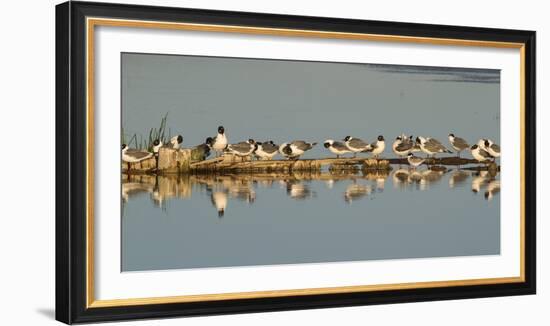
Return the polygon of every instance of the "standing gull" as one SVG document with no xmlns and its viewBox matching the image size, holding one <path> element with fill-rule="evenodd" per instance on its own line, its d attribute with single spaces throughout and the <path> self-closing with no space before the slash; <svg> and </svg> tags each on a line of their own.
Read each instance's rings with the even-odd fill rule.
<svg viewBox="0 0 550 326">
<path fill-rule="evenodd" d="M 163 145 L 163 142 L 161 140 L 157 139 L 155 139 L 152 144 L 153 153 L 157 156 L 160 149 Z"/>
<path fill-rule="evenodd" d="M 333 139 L 329 139 L 324 142 L 323 146 L 332 152 L 332 153 L 336 154 L 336 158 L 339 158 L 341 154 L 342 155 L 351 152 L 349 148 L 344 143 L 332 140 Z"/>
<path fill-rule="evenodd" d="M 354 153 L 354 158 L 358 152 L 362 152 L 370 148 L 370 144 L 358 138 L 355 138 L 350 136 L 346 136 L 343 140 L 344 140 L 345 144 L 350 151 Z"/>
<path fill-rule="evenodd" d="M 457 157 L 460 157 L 460 152 L 470 147 L 470 145 L 463 138 L 457 137 L 452 133 L 451 132 L 448 136 L 449 141 L 454 150 L 457 152 Z"/>
<path fill-rule="evenodd" d="M 369 148 L 363 151 L 365 152 L 371 152 L 375 158 L 378 158 L 381 153 L 385 150 L 385 141 L 383 136 L 379 135 L 376 139 L 378 140 L 370 144 Z"/>
<path fill-rule="evenodd" d="M 153 156 L 153 153 L 151 153 L 147 151 L 143 151 L 135 149 L 130 149 L 126 144 L 122 144 L 122 160 L 127 163 L 127 172 L 129 172 L 131 168 L 131 164 L 133 163 L 137 163 L 147 159 Z"/>
<path fill-rule="evenodd" d="M 163 147 L 163 143 L 161 140 L 157 139 L 155 139 L 153 143 L 153 151 L 156 162 L 155 169 L 158 170 L 159 162 L 159 149 Z"/>
<path fill-rule="evenodd" d="M 218 128 L 218 132 L 216 136 L 212 138 L 213 140 L 211 146 L 214 151 L 216 151 L 216 156 L 218 157 L 220 153 L 221 153 L 225 150 L 228 145 L 228 141 L 227 137 L 225 133 L 225 130 L 223 126 L 219 126 Z"/>
</svg>

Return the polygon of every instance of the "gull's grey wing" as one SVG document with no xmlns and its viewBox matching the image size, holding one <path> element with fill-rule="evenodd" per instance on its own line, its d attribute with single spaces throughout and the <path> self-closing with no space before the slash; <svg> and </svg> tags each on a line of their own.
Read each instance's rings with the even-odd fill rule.
<svg viewBox="0 0 550 326">
<path fill-rule="evenodd" d="M 470 147 L 470 146 L 463 138 L 455 137 L 454 140 L 453 146 L 454 146 L 461 149 L 465 149 Z"/>
<path fill-rule="evenodd" d="M 500 146 L 496 144 L 493 143 L 490 147 L 492 150 L 498 153 L 500 153 Z"/>
<path fill-rule="evenodd" d="M 273 153 L 278 151 L 279 147 L 270 143 L 262 143 L 262 147 L 263 151 L 264 151 L 268 153 Z"/>
<path fill-rule="evenodd" d="M 250 151 L 251 147 L 251 145 L 247 142 L 238 142 L 240 143 L 232 144 L 230 145 L 230 149 L 238 152 L 242 152 L 244 153 Z"/>
<path fill-rule="evenodd" d="M 367 146 L 369 144 L 364 141 L 358 138 L 353 138 L 347 143 L 349 143 L 351 147 L 358 148 L 362 148 Z"/>
<path fill-rule="evenodd" d="M 437 144 L 441 146 L 443 146 L 443 144 L 439 141 L 438 140 L 433 138 L 429 138 L 428 141 L 429 142 L 434 143 L 432 144 Z"/>
<path fill-rule="evenodd" d="M 415 145 L 411 142 L 406 141 L 408 142 L 403 142 L 399 144 L 396 148 L 396 150 L 401 152 L 412 149 L 412 147 Z"/>
<path fill-rule="evenodd" d="M 336 142 L 333 143 L 332 146 L 333 147 L 338 150 L 343 151 L 349 151 L 347 147 L 344 143 L 336 141 Z"/>
<path fill-rule="evenodd" d="M 310 149 L 314 146 L 313 145 L 302 140 L 297 140 L 290 143 L 300 150 L 305 151 Z"/>
<path fill-rule="evenodd" d="M 480 155 L 484 157 L 485 158 L 492 158 L 492 157 L 488 152 L 481 148 L 479 148 L 479 151 Z"/>
<path fill-rule="evenodd" d="M 442 151 L 447 151 L 446 147 L 440 142 L 438 140 L 430 138 L 430 139 L 427 140 L 424 145 L 428 150 L 433 152 Z"/>
</svg>

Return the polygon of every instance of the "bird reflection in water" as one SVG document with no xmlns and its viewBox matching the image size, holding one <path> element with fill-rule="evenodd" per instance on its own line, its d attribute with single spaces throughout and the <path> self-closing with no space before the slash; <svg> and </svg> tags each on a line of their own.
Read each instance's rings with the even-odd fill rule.
<svg viewBox="0 0 550 326">
<path fill-rule="evenodd" d="M 488 184 L 484 196 L 484 198 L 488 200 L 489 201 L 493 199 L 494 195 L 498 194 L 500 191 L 500 180 L 491 180 Z"/>
<path fill-rule="evenodd" d="M 257 184 L 263 187 L 264 188 L 272 188 L 274 184 L 275 179 L 262 179 L 257 181 Z"/>
<path fill-rule="evenodd" d="M 134 175 L 130 176 L 123 176 L 121 193 L 123 208 L 132 197 L 148 196 L 155 206 L 166 210 L 166 203 L 173 199 L 183 200 L 188 199 L 193 195 L 205 194 L 219 217 L 225 216 L 231 199 L 251 205 L 255 203 L 260 189 L 268 196 L 271 191 L 277 191 L 274 185 L 278 184 L 285 192 L 289 198 L 300 201 L 316 198 L 318 194 L 315 190 L 324 188 L 328 191 L 342 194 L 344 201 L 348 204 L 366 198 L 375 199 L 375 194 L 382 193 L 390 173 L 381 171 L 340 171 L 336 172 L 325 172 L 282 174 L 273 173 L 241 174 L 230 174 L 226 175 L 212 174 L 177 176 Z M 449 188 L 461 188 L 471 178 L 471 190 L 475 193 L 482 193 L 488 201 L 493 199 L 500 191 L 500 181 L 496 179 L 496 175 L 492 175 L 487 171 L 476 171 L 456 169 L 451 171 L 426 169 L 417 170 L 413 169 L 400 168 L 391 172 L 391 180 L 394 188 L 402 190 L 424 190 L 429 189 L 430 185 L 441 181 L 443 177 L 447 175 Z"/>
<path fill-rule="evenodd" d="M 163 205 L 165 197 L 159 190 L 158 181 L 158 177 L 156 182 L 151 196 L 151 198 L 152 200 L 156 206 L 164 209 L 164 207 Z"/>
<path fill-rule="evenodd" d="M 245 202 L 251 204 L 255 202 L 256 197 L 256 193 L 253 187 L 251 182 L 247 180 L 236 181 L 228 187 L 228 191 L 231 198 L 237 199 Z"/>
<path fill-rule="evenodd" d="M 448 180 L 449 188 L 454 188 L 466 183 L 469 178 L 471 178 L 471 188 L 472 192 L 477 193 L 482 192 L 486 187 L 485 195 L 485 199 L 490 200 L 500 191 L 500 180 L 495 179 L 496 176 L 491 176 L 488 171 L 477 171 L 473 172 L 460 169 L 456 169 L 450 173 Z M 406 189 L 411 185 L 418 185 L 417 190 L 425 190 L 429 189 L 429 185 L 439 182 L 447 172 L 443 170 L 428 170 L 419 171 L 403 169 L 397 169 L 392 174 L 392 181 L 395 188 L 402 189 Z"/>
<path fill-rule="evenodd" d="M 385 185 L 386 177 L 380 177 L 376 179 L 376 188 L 377 192 L 383 192 Z"/>
<path fill-rule="evenodd" d="M 138 176 L 125 176 L 122 182 L 122 196 L 123 204 L 126 204 L 130 198 L 142 194 L 148 194 L 154 205 L 161 208 L 165 208 L 163 204 L 166 198 L 179 197 L 184 197 L 190 194 L 189 189 L 181 191 L 177 189 L 181 181 L 179 178 L 175 181 L 165 182 L 167 181 L 159 182 L 159 176 L 143 175 Z"/>
<path fill-rule="evenodd" d="M 408 169 L 396 169 L 392 174 L 392 180 L 394 187 L 395 188 L 399 189 L 403 189 L 407 187 L 409 183 L 410 183 L 409 178 L 410 173 Z"/>
<path fill-rule="evenodd" d="M 400 189 L 402 190 L 409 189 L 410 186 L 416 186 L 415 188 L 419 190 L 425 190 L 429 189 L 429 185 L 437 182 L 442 179 L 446 172 L 443 170 L 434 170 L 428 169 L 424 170 L 408 169 L 396 169 L 392 174 L 392 180 L 394 188 Z"/>
<path fill-rule="evenodd" d="M 354 180 L 353 184 L 348 185 L 344 193 L 344 199 L 346 203 L 351 204 L 354 200 L 358 200 L 363 198 L 372 193 L 373 191 L 372 186 L 370 185 L 359 184 Z"/>
<path fill-rule="evenodd" d="M 256 193 L 254 189 L 255 182 L 247 179 L 240 179 L 232 177 L 217 177 L 211 179 L 201 180 L 206 183 L 207 192 L 210 196 L 210 200 L 213 207 L 217 210 L 219 219 L 223 217 L 226 211 L 228 204 L 230 198 L 246 202 L 249 204 L 253 204 L 256 198 Z"/>
<path fill-rule="evenodd" d="M 470 177 L 471 173 L 458 169 L 454 171 L 450 174 L 449 181 L 449 188 L 453 188 L 462 184 Z"/>
<path fill-rule="evenodd" d="M 213 191 L 211 194 L 211 201 L 212 205 L 217 209 L 218 215 L 219 218 L 223 217 L 227 206 L 228 200 L 228 196 L 226 192 L 224 191 Z"/>
<path fill-rule="evenodd" d="M 335 180 L 333 179 L 329 179 L 325 180 L 325 185 L 327 189 L 333 189 L 335 184 Z"/>
<path fill-rule="evenodd" d="M 500 193 L 500 180 L 498 180 L 487 171 L 479 171 L 474 173 L 472 179 L 472 183 L 471 188 L 473 193 L 478 194 L 484 190 L 484 198 L 489 201 L 493 199 L 496 194 Z"/>
<path fill-rule="evenodd" d="M 137 180 L 128 180 L 122 183 L 122 198 L 124 203 L 127 203 L 131 196 L 132 197 L 137 196 L 141 194 L 151 194 L 154 188 L 154 184 L 144 183 Z"/>
<path fill-rule="evenodd" d="M 476 173 L 475 173 L 472 179 L 471 188 L 472 192 L 477 193 L 479 193 L 484 185 L 489 182 L 489 176 L 487 171 L 480 171 Z"/>
<path fill-rule="evenodd" d="M 420 190 L 424 190 L 428 189 L 429 185 L 437 182 L 442 178 L 445 173 L 445 171 L 441 171 L 429 170 L 429 169 L 421 172 L 420 186 Z"/>
<path fill-rule="evenodd" d="M 310 189 L 309 185 L 300 180 L 291 179 L 289 180 L 281 180 L 281 184 L 286 190 L 287 195 L 293 199 L 300 200 L 304 200 L 315 197 L 316 193 Z"/>
</svg>

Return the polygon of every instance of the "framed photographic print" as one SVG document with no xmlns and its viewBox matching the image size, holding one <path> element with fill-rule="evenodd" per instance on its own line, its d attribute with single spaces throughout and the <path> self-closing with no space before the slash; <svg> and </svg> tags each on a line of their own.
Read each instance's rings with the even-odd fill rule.
<svg viewBox="0 0 550 326">
<path fill-rule="evenodd" d="M 535 294 L 535 32 L 529 31 L 371 21 L 82 2 L 71 1 L 56 6 L 56 319 L 68 323 L 298 309 L 528 294 Z"/>
</svg>

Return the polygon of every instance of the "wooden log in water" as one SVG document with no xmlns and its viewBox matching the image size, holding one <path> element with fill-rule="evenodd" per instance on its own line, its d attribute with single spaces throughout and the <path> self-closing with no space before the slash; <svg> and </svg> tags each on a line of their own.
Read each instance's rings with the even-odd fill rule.
<svg viewBox="0 0 550 326">
<path fill-rule="evenodd" d="M 158 158 L 158 172 L 156 168 L 156 159 L 152 158 L 132 165 L 132 174 L 161 174 L 214 173 L 287 173 L 298 171 L 318 171 L 325 167 L 333 173 L 355 173 L 362 171 L 391 170 L 391 164 L 409 165 L 406 158 L 400 158 L 378 159 L 361 157 L 353 158 L 333 158 L 286 160 L 251 160 L 247 157 L 242 158 L 227 154 L 222 156 L 201 161 L 192 161 L 192 149 L 181 149 L 175 150 L 161 147 Z M 479 163 L 473 159 L 454 157 L 442 157 L 440 158 L 428 158 L 424 164 L 433 166 L 462 165 Z M 127 173 L 125 162 L 122 166 L 123 173 Z M 499 167 L 495 165 L 492 170 L 498 171 Z M 480 166 L 485 169 L 490 168 L 484 164 Z"/>
<path fill-rule="evenodd" d="M 277 172 L 288 173 L 292 171 L 303 170 L 320 170 L 321 164 L 316 160 L 298 160 L 294 161 L 290 160 L 252 161 L 246 160 L 240 162 L 240 158 L 235 158 L 235 160 L 227 159 L 209 160 L 212 162 L 200 163 L 195 163 L 191 165 L 191 170 L 194 172 L 223 172 L 227 173 L 244 172 Z"/>
<path fill-rule="evenodd" d="M 209 165 L 213 165 L 224 160 L 224 157 L 217 157 L 215 158 L 209 159 L 201 161 L 194 162 L 190 163 L 190 168 L 193 169 L 203 167 L 205 167 Z"/>
<path fill-rule="evenodd" d="M 336 158 L 314 159 L 284 160 L 250 160 L 227 155 L 223 157 L 207 160 L 201 162 L 191 163 L 190 168 L 192 172 L 202 173 L 221 172 L 228 173 L 243 172 L 270 173 L 268 172 L 286 173 L 290 173 L 294 171 L 318 171 L 328 165 L 330 171 L 338 171 L 342 170 L 349 171 L 358 171 L 361 166 L 364 169 L 375 170 L 379 169 L 386 170 L 390 169 L 389 161 L 363 158 Z"/>
<path fill-rule="evenodd" d="M 386 159 L 372 159 L 372 158 L 364 161 L 362 165 L 363 170 L 391 170 L 391 168 L 390 161 Z"/>
<path fill-rule="evenodd" d="M 165 148 L 161 148 L 159 151 L 159 159 L 158 168 L 162 173 L 171 174 L 177 174 L 189 172 L 190 168 L 191 150 L 189 149 L 180 149 L 176 150 Z"/>
</svg>

